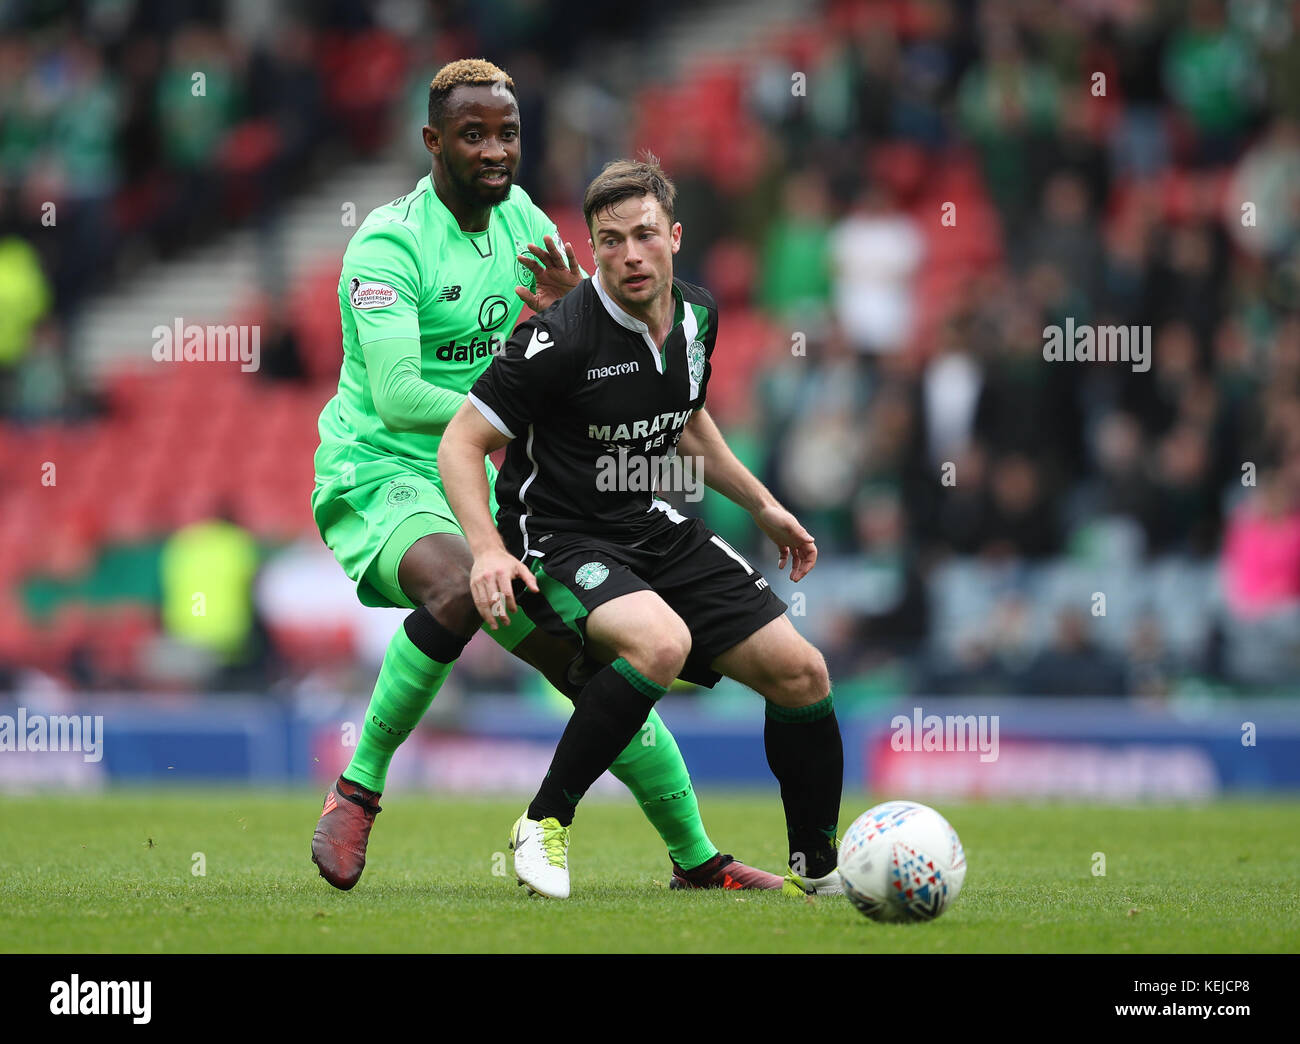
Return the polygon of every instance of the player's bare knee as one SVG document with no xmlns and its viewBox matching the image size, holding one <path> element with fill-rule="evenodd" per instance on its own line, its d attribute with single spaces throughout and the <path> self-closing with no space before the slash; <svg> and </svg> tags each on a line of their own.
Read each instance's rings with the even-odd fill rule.
<svg viewBox="0 0 1300 1044">
<path fill-rule="evenodd" d="M 807 706 L 820 702 L 830 692 L 830 678 L 824 659 L 818 650 L 806 643 L 801 652 L 788 658 L 774 678 L 769 690 L 763 694 L 771 702 L 787 707 Z"/>
<path fill-rule="evenodd" d="M 691 640 L 689 631 L 680 617 L 670 613 L 648 623 L 625 643 L 621 655 L 639 672 L 659 684 L 667 686 L 678 676 L 690 652 Z"/>
<path fill-rule="evenodd" d="M 439 584 L 430 584 L 423 597 L 422 603 L 440 624 L 455 633 L 465 635 L 472 635 L 476 630 L 481 620 L 468 587 L 460 588 L 444 583 Z"/>
<path fill-rule="evenodd" d="M 805 686 L 805 705 L 819 702 L 829 694 L 831 685 L 827 666 L 824 657 L 816 648 L 809 646 L 802 672 Z"/>
</svg>

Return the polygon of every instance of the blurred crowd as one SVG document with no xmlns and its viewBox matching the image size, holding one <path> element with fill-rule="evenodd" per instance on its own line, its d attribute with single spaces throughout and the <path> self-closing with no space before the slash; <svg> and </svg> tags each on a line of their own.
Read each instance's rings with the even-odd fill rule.
<svg viewBox="0 0 1300 1044">
<path fill-rule="evenodd" d="M 230 2 L 215 0 L 84 0 L 72 3 L 20 0 L 0 7 L 0 411 L 19 418 L 74 417 L 94 410 L 93 389 L 82 387 L 71 329 L 87 297 L 129 279 L 147 260 L 179 258 L 233 226 L 252 225 L 271 238 L 283 204 L 339 164 L 376 154 L 401 130 L 413 141 L 405 99 L 416 98 L 415 115 L 422 123 L 430 69 L 492 42 L 497 49 L 527 45 L 527 64 L 540 73 L 611 21 L 608 10 L 588 0 L 565 5 L 583 30 L 563 32 L 539 5 L 506 1 L 474 4 Z M 268 296 L 287 291 L 288 272 L 268 271 Z M 546 95 L 538 88 L 528 108 L 541 127 Z"/>
<path fill-rule="evenodd" d="M 830 3 L 826 32 L 792 39 L 746 67 L 740 90 L 769 137 L 748 186 L 736 192 L 728 153 L 697 153 L 732 218 L 712 245 L 695 243 L 704 277 L 741 241 L 755 260 L 753 305 L 768 319 L 769 339 L 746 394 L 728 400 L 724 428 L 749 427 L 754 465 L 817 535 L 820 550 L 890 567 L 895 578 L 869 611 L 827 629 L 832 658 L 842 669 L 893 663 L 915 687 L 1107 694 L 1167 692 L 1184 676 L 1286 684 L 1300 660 L 1300 179 L 1300 16 L 1297 3 Z M 1115 590 L 1106 611 L 1088 600 L 1091 587 L 1055 602 L 1039 593 L 1071 561 L 1125 563 L 1134 576 L 1166 559 L 1205 581 L 1194 592 L 1200 641 L 1171 656 L 1167 617 L 1187 611 L 1149 591 Z M 1123 327 L 1150 338 L 1149 363 L 1044 360 L 1047 327 Z M 942 641 L 938 616 L 955 601 L 948 563 L 969 556 L 985 571 L 985 598 L 960 602 L 970 625 Z M 1135 602 L 1123 632 L 1099 619 L 1121 595 Z M 1033 623 L 1006 641 L 1000 622 L 1027 612 Z M 781 91 L 806 70 L 807 96 Z M 752 529 L 730 535 L 756 551 Z"/>
<path fill-rule="evenodd" d="M 12 5 L 0 57 L 0 395 L 20 417 L 59 352 L 57 332 L 89 294 L 128 277 L 140 253 L 179 257 L 229 222 L 261 223 L 325 166 L 376 153 L 403 135 L 415 171 L 425 162 L 407 125 L 421 114 L 431 71 L 448 58 L 481 53 L 512 71 L 525 122 L 525 187 L 568 229 L 587 178 L 609 157 L 649 146 L 677 182 L 684 234 L 677 274 L 711 287 L 723 309 L 710 406 L 735 449 L 816 535 L 825 567 L 808 579 L 805 620 L 839 677 L 888 691 L 1164 696 L 1187 687 L 1284 688 L 1300 664 L 1300 3 L 1279 0 L 822 0 L 818 17 L 780 23 L 744 49 L 717 40 L 678 70 L 608 68 L 606 42 L 629 38 L 606 5 L 568 4 L 563 20 L 532 2 L 312 4 L 270 32 L 263 5 L 84 2 L 72 18 L 45 14 L 47 4 Z M 1149 348 L 1148 363 L 1046 360 L 1047 328 L 1124 327 Z M 702 507 L 710 524 L 766 567 L 770 558 L 744 514 L 711 494 Z M 246 620 L 253 682 L 288 671 L 256 612 Z M 57 202 L 60 236 L 41 236 L 41 202 Z M 192 68 L 205 69 L 207 105 L 195 106 Z M 511 671 L 487 657 L 484 677 Z"/>
</svg>

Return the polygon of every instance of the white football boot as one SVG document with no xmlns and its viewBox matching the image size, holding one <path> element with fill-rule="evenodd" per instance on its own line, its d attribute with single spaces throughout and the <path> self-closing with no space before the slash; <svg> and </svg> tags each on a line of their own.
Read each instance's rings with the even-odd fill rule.
<svg viewBox="0 0 1300 1044">
<path fill-rule="evenodd" d="M 823 877 L 811 878 L 797 874 L 789 868 L 784 880 L 783 893 L 795 895 L 844 895 L 843 881 L 837 868 Z"/>
<path fill-rule="evenodd" d="M 568 899 L 570 891 L 567 855 L 570 831 L 551 816 L 539 821 L 529 820 L 526 813 L 515 822 L 511 832 L 510 847 L 513 851 L 515 871 L 519 884 L 527 887 L 531 893 L 554 899 Z"/>
</svg>

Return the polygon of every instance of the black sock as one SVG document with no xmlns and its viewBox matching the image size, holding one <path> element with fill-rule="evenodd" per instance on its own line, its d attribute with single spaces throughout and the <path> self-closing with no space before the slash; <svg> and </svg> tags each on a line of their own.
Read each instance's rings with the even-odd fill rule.
<svg viewBox="0 0 1300 1044">
<path fill-rule="evenodd" d="M 640 674 L 620 657 L 612 664 L 600 670 L 583 688 L 575 702 L 575 710 L 559 741 L 548 773 L 527 811 L 527 818 L 536 821 L 552 816 L 565 826 L 571 824 L 577 803 L 586 791 L 615 760 L 644 724 L 656 701 L 666 690 Z"/>
<path fill-rule="evenodd" d="M 473 636 L 465 637 L 456 634 L 437 621 L 426 606 L 420 606 L 405 618 L 403 624 L 407 637 L 418 649 L 431 659 L 439 663 L 454 663 Z"/>
<path fill-rule="evenodd" d="M 833 710 L 832 697 L 828 694 L 825 699 L 808 707 L 786 709 L 767 702 L 764 736 L 768 765 L 779 782 L 786 817 L 791 866 L 803 876 L 819 879 L 834 870 L 837 864 L 836 838 L 843 777 L 843 748 L 837 720 Z"/>
</svg>

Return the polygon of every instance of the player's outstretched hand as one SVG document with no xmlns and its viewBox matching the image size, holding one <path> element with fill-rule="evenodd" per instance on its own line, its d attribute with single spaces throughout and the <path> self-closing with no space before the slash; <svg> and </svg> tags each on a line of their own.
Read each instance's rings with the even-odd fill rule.
<svg viewBox="0 0 1300 1044">
<path fill-rule="evenodd" d="M 816 562 L 817 552 L 814 539 L 790 512 L 779 505 L 772 505 L 761 509 L 754 514 L 755 521 L 762 530 L 776 545 L 780 552 L 778 569 L 784 571 L 787 561 L 791 563 L 790 579 L 796 582 L 812 570 Z"/>
<path fill-rule="evenodd" d="M 571 243 L 564 243 L 564 253 L 548 234 L 544 239 L 544 248 L 530 243 L 528 249 L 535 257 L 519 254 L 517 260 L 535 275 L 537 291 L 533 293 L 523 286 L 516 286 L 516 295 L 535 312 L 541 312 L 557 301 L 580 283 L 583 276 Z"/>
<path fill-rule="evenodd" d="M 499 621 L 508 626 L 510 622 L 510 615 L 518 610 L 513 594 L 513 583 L 516 578 L 521 579 L 529 589 L 535 593 L 539 591 L 536 579 L 520 560 L 515 558 L 505 548 L 488 552 L 475 559 L 470 576 L 471 592 L 476 608 L 485 622 L 494 630 L 499 629 Z"/>
</svg>

